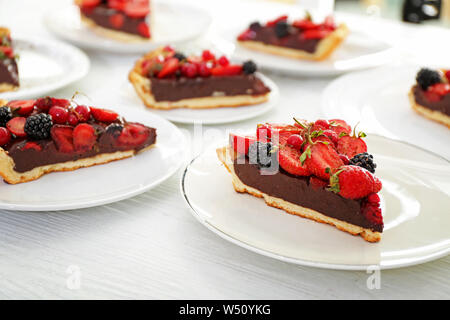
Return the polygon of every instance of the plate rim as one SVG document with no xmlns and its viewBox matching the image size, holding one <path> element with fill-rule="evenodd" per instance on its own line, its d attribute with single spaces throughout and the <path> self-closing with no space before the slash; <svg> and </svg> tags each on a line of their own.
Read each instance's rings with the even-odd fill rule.
<svg viewBox="0 0 450 320">
<path fill-rule="evenodd" d="M 187 153 L 187 148 L 183 148 L 178 151 L 180 152 L 179 163 L 175 165 L 162 176 L 158 179 L 146 185 L 142 186 L 140 183 L 136 184 L 137 188 L 126 193 L 118 195 L 114 197 L 104 197 L 100 200 L 90 199 L 89 201 L 85 201 L 80 204 L 73 203 L 65 204 L 43 204 L 35 205 L 27 204 L 29 205 L 6 204 L 0 201 L 0 210 L 8 210 L 32 212 L 53 211 L 75 210 L 100 206 L 117 202 L 134 197 L 147 191 L 157 186 L 167 180 L 181 168 L 185 161 L 185 157 Z M 177 132 L 181 140 L 181 145 L 186 145 L 187 138 L 181 131 L 180 129 L 169 121 L 155 114 L 151 114 L 150 117 L 154 117 L 161 121 L 166 123 L 172 130 L 172 132 Z M 128 107 L 139 113 L 147 111 L 129 106 Z M 75 171 L 63 172 L 61 173 L 72 173 L 78 170 L 73 170 Z M 158 146 L 158 140 L 155 145 Z M 107 163 L 101 165 L 109 165 Z M 151 149 L 146 152 L 151 152 Z"/>
<path fill-rule="evenodd" d="M 222 231 L 204 219 L 194 208 L 191 204 L 185 190 L 185 179 L 190 166 L 200 157 L 206 153 L 213 146 L 211 146 L 193 158 L 184 168 L 180 181 L 179 187 L 184 201 L 192 215 L 204 226 L 218 236 L 238 246 L 258 254 L 277 260 L 298 265 L 323 269 L 341 270 L 348 271 L 366 271 L 375 266 L 381 270 L 397 269 L 422 264 L 442 258 L 450 254 L 450 246 L 432 254 L 417 258 L 408 258 L 408 262 L 400 262 L 405 259 L 398 258 L 387 264 L 383 264 L 381 260 L 379 264 L 366 264 L 362 265 L 352 264 L 342 264 L 318 262 L 302 259 L 293 258 L 262 249 L 242 241 Z M 376 134 L 371 134 L 371 136 L 375 136 L 401 143 L 418 149 L 437 157 L 446 162 L 450 165 L 450 161 L 440 155 L 399 139 L 395 139 Z M 399 261 L 398 264 L 394 262 Z"/>
</svg>

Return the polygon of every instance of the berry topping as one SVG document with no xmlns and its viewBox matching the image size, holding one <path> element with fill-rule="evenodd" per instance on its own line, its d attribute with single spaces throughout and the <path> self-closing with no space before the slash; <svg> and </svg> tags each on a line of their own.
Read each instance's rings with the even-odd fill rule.
<svg viewBox="0 0 450 320">
<path fill-rule="evenodd" d="M 176 72 L 179 66 L 179 60 L 176 58 L 169 58 L 169 59 L 165 61 L 161 70 L 158 74 L 158 78 L 163 78 L 173 74 Z"/>
<path fill-rule="evenodd" d="M 428 89 L 425 93 L 425 94 L 429 100 L 433 101 L 437 101 L 441 100 L 442 96 L 443 96 L 450 93 L 450 84 L 446 83 L 438 83 L 428 87 Z"/>
<path fill-rule="evenodd" d="M 254 22 L 250 24 L 249 29 L 249 30 L 256 31 L 260 30 L 262 27 L 262 25 L 258 22 Z"/>
<path fill-rule="evenodd" d="M 96 6 L 102 2 L 101 0 L 82 0 L 81 3 L 82 6 L 86 6 L 87 7 L 92 6 Z"/>
<path fill-rule="evenodd" d="M 73 143 L 76 151 L 81 151 L 85 152 L 91 150 L 95 144 L 97 139 L 96 133 L 94 128 L 90 125 L 85 123 L 81 123 L 76 126 L 73 131 Z"/>
<path fill-rule="evenodd" d="M 69 117 L 69 111 L 65 108 L 57 106 L 55 106 L 51 108 L 50 107 L 49 114 L 52 118 L 53 122 L 57 124 L 65 124 L 67 121 Z"/>
<path fill-rule="evenodd" d="M 282 38 L 288 35 L 289 33 L 288 29 L 289 27 L 287 21 L 283 20 L 278 22 L 277 22 L 275 26 L 275 33 L 278 38 Z"/>
<path fill-rule="evenodd" d="M 381 209 L 379 205 L 379 203 L 372 203 L 368 201 L 367 201 L 363 203 L 361 210 L 361 212 L 366 218 L 368 220 L 374 224 L 379 225 L 383 225 L 383 219 Z"/>
<path fill-rule="evenodd" d="M 230 62 L 226 56 L 221 56 L 217 61 L 219 65 L 223 66 L 227 66 L 231 63 Z"/>
<path fill-rule="evenodd" d="M 69 125 L 75 126 L 77 125 L 79 121 L 78 117 L 74 112 L 70 112 L 68 116 L 68 117 L 67 121 Z"/>
<path fill-rule="evenodd" d="M 139 124 L 132 123 L 126 125 L 123 129 L 120 135 L 117 140 L 118 146 L 131 147 L 137 147 L 145 142 L 148 138 L 150 134 L 150 130 L 144 126 Z"/>
<path fill-rule="evenodd" d="M 272 151 L 272 143 L 261 142 L 257 141 L 249 146 L 248 153 L 249 161 L 253 164 L 257 164 L 261 167 L 271 167 L 272 161 L 276 161 L 276 153 Z"/>
<path fill-rule="evenodd" d="M 1 127 L 0 128 L 0 146 L 2 146 L 6 144 L 10 141 L 11 137 L 11 133 L 10 132 L 7 128 Z"/>
<path fill-rule="evenodd" d="M 304 140 L 301 135 L 297 134 L 292 134 L 287 140 L 287 144 L 292 147 L 298 150 L 301 150 L 302 145 L 304 141 Z"/>
<path fill-rule="evenodd" d="M 309 176 L 311 173 L 305 164 L 302 164 L 299 160 L 301 153 L 298 149 L 293 147 L 289 146 L 287 141 L 280 146 L 279 151 L 279 163 L 281 168 L 285 170 L 285 171 L 294 175 L 303 176 Z"/>
<path fill-rule="evenodd" d="M 238 40 L 240 41 L 244 41 L 251 40 L 255 39 L 256 35 L 256 32 L 252 30 L 249 29 L 243 32 L 238 36 Z"/>
<path fill-rule="evenodd" d="M 448 82 L 450 82 L 450 70 L 446 70 L 445 72 L 445 76 Z"/>
<path fill-rule="evenodd" d="M 322 134 L 326 137 L 335 145 L 337 145 L 338 141 L 339 141 L 339 137 L 337 133 L 331 130 L 324 130 Z"/>
<path fill-rule="evenodd" d="M 380 198 L 377 193 L 373 193 L 367 196 L 367 200 L 369 203 L 376 204 L 380 203 Z"/>
<path fill-rule="evenodd" d="M 341 154 L 339 155 L 344 164 L 344 165 L 348 165 L 350 161 L 348 157 L 345 155 Z"/>
<path fill-rule="evenodd" d="M 118 117 L 118 114 L 115 112 L 110 110 L 104 109 L 96 108 L 90 107 L 91 113 L 95 120 L 103 122 L 111 122 L 115 121 Z"/>
<path fill-rule="evenodd" d="M 198 65 L 198 74 L 202 77 L 207 77 L 211 75 L 211 72 L 206 63 L 202 63 Z"/>
<path fill-rule="evenodd" d="M 117 138 L 121 133 L 124 127 L 121 124 L 117 123 L 113 123 L 107 126 L 105 131 L 106 133 L 112 135 L 112 136 Z"/>
<path fill-rule="evenodd" d="M 214 61 L 215 59 L 215 55 L 209 50 L 204 50 L 202 53 L 202 59 L 205 61 Z"/>
<path fill-rule="evenodd" d="M 25 124 L 27 120 L 25 117 L 16 117 L 7 122 L 6 126 L 9 131 L 13 134 L 18 137 L 24 137 L 27 135 L 24 130 Z"/>
<path fill-rule="evenodd" d="M 306 30 L 300 34 L 300 38 L 305 40 L 316 39 L 322 39 L 328 36 L 332 31 L 328 30 L 314 29 L 308 29 L 310 30 Z"/>
<path fill-rule="evenodd" d="M 354 157 L 349 160 L 349 164 L 352 165 L 358 166 L 366 169 L 372 173 L 375 173 L 375 170 L 377 166 L 373 161 L 373 156 L 371 155 L 366 152 L 362 153 L 360 153 L 355 155 Z"/>
<path fill-rule="evenodd" d="M 345 198 L 352 199 L 358 199 L 363 198 L 372 193 L 376 193 L 380 191 L 382 186 L 381 181 L 366 169 L 356 166 L 348 165 L 342 167 L 330 177 L 330 190 L 341 195 Z"/>
<path fill-rule="evenodd" d="M 430 69 L 424 68 L 422 68 L 418 73 L 416 77 L 417 82 L 423 90 L 427 90 L 429 86 L 433 85 L 434 84 L 442 82 L 441 75 L 439 72 Z"/>
<path fill-rule="evenodd" d="M 197 67 L 195 64 L 191 63 L 184 63 L 181 67 L 181 74 L 189 78 L 194 78 L 196 75 L 197 77 L 198 70 L 197 72 Z"/>
<path fill-rule="evenodd" d="M 337 146 L 337 150 L 340 154 L 344 154 L 345 155 L 349 158 L 351 158 L 358 154 L 362 153 L 367 152 L 367 146 L 363 139 L 361 137 L 351 136 L 344 136 L 339 139 Z"/>
<path fill-rule="evenodd" d="M 256 141 L 256 137 L 254 136 L 242 136 L 234 134 L 230 134 L 230 143 L 235 151 L 240 154 L 244 154 L 244 155 L 248 153 L 249 146 L 255 143 Z"/>
<path fill-rule="evenodd" d="M 40 110 L 46 112 L 53 106 L 53 102 L 51 98 L 50 97 L 46 97 L 44 98 L 40 98 L 36 100 L 36 107 Z"/>
<path fill-rule="evenodd" d="M 91 113 L 91 112 L 90 108 L 84 105 L 78 105 L 74 110 L 76 115 L 77 115 L 79 123 L 80 122 L 86 122 L 90 119 Z"/>
<path fill-rule="evenodd" d="M 278 22 L 285 21 L 287 21 L 288 17 L 287 15 L 283 15 L 275 19 L 268 22 L 267 22 L 266 26 L 271 27 L 271 26 L 275 26 Z"/>
<path fill-rule="evenodd" d="M 23 150 L 29 150 L 42 151 L 42 149 L 41 145 L 35 142 L 28 142 L 20 149 Z"/>
<path fill-rule="evenodd" d="M 150 29 L 148 25 L 144 22 L 140 22 L 137 28 L 140 35 L 146 38 L 150 38 L 151 34 L 150 33 Z"/>
<path fill-rule="evenodd" d="M 331 119 L 330 121 L 329 119 L 330 129 L 338 134 L 338 136 L 340 136 L 344 134 L 351 134 L 352 130 L 350 125 L 347 124 L 344 120 L 338 119 Z"/>
<path fill-rule="evenodd" d="M 144 0 L 145 1 L 140 0 L 142 1 L 126 1 L 124 5 L 124 9 L 123 9 L 126 15 L 133 18 L 141 18 L 146 16 L 150 11 L 148 1 Z"/>
<path fill-rule="evenodd" d="M 36 101 L 37 100 L 13 100 L 15 101 L 10 101 L 9 100 L 8 105 L 11 109 L 13 113 L 23 116 L 27 116 L 33 112 Z"/>
<path fill-rule="evenodd" d="M 123 26 L 125 18 L 124 17 L 121 13 L 118 13 L 114 14 L 109 17 L 109 21 L 111 25 L 112 26 L 117 29 L 119 29 Z"/>
<path fill-rule="evenodd" d="M 12 119 L 13 115 L 12 116 L 11 108 L 8 106 L 4 106 L 0 108 L 0 127 L 5 127 L 7 122 Z"/>
<path fill-rule="evenodd" d="M 309 19 L 301 19 L 293 22 L 293 26 L 302 30 L 318 29 L 321 26 L 317 24 L 316 24 Z"/>
<path fill-rule="evenodd" d="M 243 68 L 242 66 L 244 74 L 252 74 L 256 72 L 257 70 L 257 66 L 253 61 L 249 60 L 245 62 L 244 61 Z"/>
<path fill-rule="evenodd" d="M 343 163 L 339 155 L 331 145 L 318 142 L 310 146 L 306 147 L 299 161 L 304 161 L 304 162 L 311 173 L 320 178 L 328 180 L 330 176 L 329 171 L 341 167 Z"/>
<path fill-rule="evenodd" d="M 41 113 L 36 115 L 28 117 L 25 124 L 24 129 L 25 132 L 30 138 L 38 140 L 43 139 L 47 139 L 50 135 L 50 131 L 53 125 L 52 117 L 49 114 Z"/>
<path fill-rule="evenodd" d="M 54 125 L 51 130 L 51 136 L 57 148 L 60 152 L 69 153 L 70 153 L 74 151 L 73 139 L 73 127 L 64 125 Z"/>
<path fill-rule="evenodd" d="M 328 121 L 323 119 L 320 119 L 315 121 L 313 126 L 312 131 L 321 130 L 326 130 L 330 128 L 330 125 Z"/>
<path fill-rule="evenodd" d="M 229 65 L 227 66 L 218 66 L 211 69 L 211 74 L 215 76 L 228 76 L 237 75 L 241 73 L 242 71 L 242 66 L 240 65 Z"/>
</svg>

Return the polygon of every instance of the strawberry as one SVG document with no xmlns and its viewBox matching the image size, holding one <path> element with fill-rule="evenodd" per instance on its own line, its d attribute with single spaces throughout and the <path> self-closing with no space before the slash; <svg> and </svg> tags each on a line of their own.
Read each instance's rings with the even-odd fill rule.
<svg viewBox="0 0 450 320">
<path fill-rule="evenodd" d="M 445 76 L 448 82 L 450 82 L 450 70 L 445 70 L 447 71 L 444 71 Z"/>
<path fill-rule="evenodd" d="M 240 41 L 244 41 L 251 40 L 255 39 L 256 35 L 255 31 L 248 29 L 247 29 L 239 35 L 237 39 Z"/>
<path fill-rule="evenodd" d="M 25 137 L 26 135 L 24 129 L 26 121 L 26 118 L 24 117 L 15 117 L 8 121 L 6 124 L 7 129 L 13 134 L 18 137 Z"/>
<path fill-rule="evenodd" d="M 32 113 L 33 110 L 36 102 L 36 100 L 15 100 L 8 102 L 7 106 L 8 105 L 11 108 L 12 112 L 16 113 L 23 116 L 26 116 Z"/>
<path fill-rule="evenodd" d="M 10 131 L 6 128 L 2 127 L 0 127 L 0 146 L 2 146 L 8 143 L 11 139 L 11 135 Z"/>
<path fill-rule="evenodd" d="M 318 141 L 316 144 L 308 145 L 305 149 L 300 158 L 300 161 L 305 163 L 310 172 L 316 176 L 320 178 L 328 180 L 330 175 L 327 169 L 333 170 L 341 167 L 343 163 L 338 154 L 331 145 L 324 144 Z"/>
<path fill-rule="evenodd" d="M 279 159 L 279 165 L 287 172 L 295 175 L 302 176 L 309 176 L 311 173 L 305 164 L 302 164 L 300 160 L 301 152 L 297 149 L 290 146 L 285 142 L 279 147 L 278 155 Z"/>
<path fill-rule="evenodd" d="M 324 130 L 323 133 L 324 136 L 330 139 L 335 146 L 336 146 L 339 140 L 338 134 L 335 132 L 331 130 Z"/>
<path fill-rule="evenodd" d="M 50 97 L 52 106 L 57 106 L 65 108 L 69 107 L 71 103 L 70 100 L 66 99 L 51 98 Z"/>
<path fill-rule="evenodd" d="M 117 29 L 119 29 L 123 26 L 125 18 L 124 18 L 123 14 L 117 13 L 115 14 L 114 14 L 109 17 L 109 21 L 111 25 L 112 26 Z"/>
<path fill-rule="evenodd" d="M 43 97 L 45 98 L 40 98 L 36 100 L 36 107 L 40 110 L 46 112 L 53 106 L 53 102 L 51 97 Z"/>
<path fill-rule="evenodd" d="M 97 121 L 106 122 L 111 122 L 115 121 L 118 117 L 118 114 L 115 112 L 110 110 L 97 108 L 91 107 L 90 110 L 92 115 Z"/>
<path fill-rule="evenodd" d="M 81 3 L 82 6 L 90 7 L 92 6 L 96 6 L 101 3 L 101 0 L 82 0 Z"/>
<path fill-rule="evenodd" d="M 288 18 L 288 16 L 287 15 L 283 15 L 273 20 L 267 22 L 266 25 L 266 26 L 271 27 L 271 26 L 275 26 L 278 22 L 287 20 Z"/>
<path fill-rule="evenodd" d="M 355 155 L 360 153 L 367 152 L 367 146 L 363 139 L 361 137 L 351 136 L 344 136 L 339 139 L 337 146 L 337 151 L 341 154 L 345 155 L 350 159 L 354 157 Z"/>
<path fill-rule="evenodd" d="M 441 100 L 442 96 L 435 92 L 431 91 L 425 91 L 424 94 L 427 100 L 431 102 L 437 102 Z"/>
<path fill-rule="evenodd" d="M 68 116 L 67 122 L 69 122 L 67 123 L 73 126 L 76 126 L 78 124 L 79 120 L 78 116 L 73 112 L 70 112 Z"/>
<path fill-rule="evenodd" d="M 122 130 L 120 135 L 117 140 L 117 145 L 125 147 L 136 147 L 140 145 L 146 141 L 150 134 L 150 130 L 146 127 L 140 124 L 129 123 Z"/>
<path fill-rule="evenodd" d="M 108 0 L 108 6 L 111 8 L 115 9 L 119 11 L 124 11 L 126 2 L 125 0 Z M 98 0 L 90 0 L 94 2 Z M 100 3 L 101 0 L 99 0 Z"/>
<path fill-rule="evenodd" d="M 165 61 L 161 70 L 158 74 L 158 78 L 163 78 L 170 75 L 174 74 L 178 69 L 179 67 L 179 60 L 176 58 L 170 58 Z"/>
<path fill-rule="evenodd" d="M 211 75 L 211 72 L 206 63 L 200 63 L 198 67 L 198 72 L 201 77 L 207 77 Z"/>
<path fill-rule="evenodd" d="M 325 18 L 323 25 L 326 29 L 335 30 L 336 28 L 336 24 L 333 16 L 331 15 L 330 15 Z"/>
<path fill-rule="evenodd" d="M 28 142 L 20 149 L 23 150 L 27 150 L 32 149 L 36 151 L 42 151 L 42 149 L 41 145 L 35 142 Z"/>
<path fill-rule="evenodd" d="M 13 58 L 14 56 L 13 50 L 12 47 L 6 46 L 0 46 L 0 52 L 1 52 L 6 56 L 9 58 Z"/>
<path fill-rule="evenodd" d="M 230 143 L 235 151 L 240 154 L 246 154 L 248 153 L 248 149 L 250 145 L 257 141 L 256 137 L 254 136 L 248 135 L 242 136 L 230 133 Z"/>
<path fill-rule="evenodd" d="M 141 22 L 140 24 L 139 22 L 137 29 L 140 35 L 146 38 L 150 38 L 151 36 L 150 29 L 146 22 Z"/>
<path fill-rule="evenodd" d="M 342 197 L 350 199 L 361 199 L 373 193 L 379 192 L 382 188 L 382 184 L 380 180 L 367 170 L 361 167 L 350 165 L 342 166 L 342 167 L 330 177 L 330 190 L 341 195 Z"/>
<path fill-rule="evenodd" d="M 73 129 L 71 126 L 63 125 L 54 125 L 51 130 L 50 132 L 53 140 L 58 150 L 59 151 L 65 153 L 70 153 L 74 151 L 73 138 Z"/>
<path fill-rule="evenodd" d="M 226 76 L 237 75 L 242 73 L 242 66 L 240 65 L 230 65 L 226 66 L 217 66 L 211 69 L 211 74 L 215 76 Z"/>
<path fill-rule="evenodd" d="M 331 32 L 330 30 L 314 29 L 309 29 L 311 30 L 306 30 L 301 33 L 300 35 L 300 39 L 306 40 L 313 39 L 322 39 L 329 35 Z"/>
<path fill-rule="evenodd" d="M 91 150 L 94 146 L 97 140 L 97 136 L 94 128 L 90 125 L 85 123 L 81 123 L 76 126 L 73 131 L 73 143 L 76 151 L 81 151 L 85 152 Z"/>
<path fill-rule="evenodd" d="M 331 119 L 330 121 L 329 119 L 330 129 L 338 134 L 338 136 L 345 133 L 346 134 L 350 134 L 352 130 L 350 125 L 347 124 L 344 120 L 338 119 Z"/>
<path fill-rule="evenodd" d="M 321 26 L 317 24 L 308 19 L 300 19 L 302 20 L 298 20 L 294 21 L 292 25 L 297 28 L 304 30 L 308 30 L 317 29 Z"/>
<path fill-rule="evenodd" d="M 148 14 L 149 14 L 150 10 L 149 6 L 148 1 L 129 1 L 125 3 L 124 10 L 127 16 L 134 18 L 140 18 L 144 17 Z"/>
<path fill-rule="evenodd" d="M 314 189 L 323 189 L 327 187 L 328 186 L 328 182 L 318 178 L 314 176 L 311 176 L 309 181 L 309 185 Z"/>
<path fill-rule="evenodd" d="M 436 93 L 437 95 L 442 96 L 447 94 L 450 93 L 450 84 L 446 83 L 437 83 L 429 87 L 427 91 L 430 92 Z"/>
<path fill-rule="evenodd" d="M 328 121 L 323 119 L 320 119 L 315 121 L 313 126 L 311 130 L 312 131 L 322 130 L 326 130 L 330 128 L 330 125 Z"/>
<path fill-rule="evenodd" d="M 257 135 L 259 142 L 268 139 L 270 140 L 273 135 L 275 139 L 281 140 L 280 141 L 284 139 L 283 143 L 293 134 L 300 134 L 303 132 L 303 128 L 299 128 L 295 126 L 291 125 L 283 124 L 275 124 L 268 123 L 264 124 L 257 124 Z"/>
</svg>

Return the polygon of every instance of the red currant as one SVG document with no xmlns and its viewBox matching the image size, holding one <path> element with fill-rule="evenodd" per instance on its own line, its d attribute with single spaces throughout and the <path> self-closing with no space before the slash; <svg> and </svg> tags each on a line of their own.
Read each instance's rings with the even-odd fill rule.
<svg viewBox="0 0 450 320">
<path fill-rule="evenodd" d="M 72 112 L 71 112 L 68 117 L 68 120 L 67 120 L 70 125 L 75 126 L 78 124 L 79 120 L 76 114 Z"/>
<path fill-rule="evenodd" d="M 50 108 L 49 113 L 49 114 L 52 118 L 53 122 L 57 124 L 64 124 L 67 122 L 69 115 L 69 114 L 68 110 L 62 107 L 57 106 Z"/>
<path fill-rule="evenodd" d="M 78 115 L 79 121 L 80 122 L 87 122 L 90 118 L 91 113 L 89 107 L 82 105 L 78 105 L 75 109 L 75 113 Z"/>
<path fill-rule="evenodd" d="M 230 64 L 230 63 L 227 57 L 223 56 L 221 56 L 218 60 L 218 64 L 222 66 L 226 66 Z"/>
<path fill-rule="evenodd" d="M 200 76 L 205 77 L 207 77 L 211 75 L 211 72 L 206 63 L 201 63 L 198 68 L 198 72 Z"/>
<path fill-rule="evenodd" d="M 202 57 L 204 61 L 206 61 L 215 60 L 215 55 L 209 50 L 204 50 L 202 54 Z"/>
<path fill-rule="evenodd" d="M 196 76 L 197 74 L 197 67 L 195 64 L 191 63 L 186 63 L 182 65 L 181 69 L 181 73 L 189 78 L 192 78 Z"/>
<path fill-rule="evenodd" d="M 292 134 L 287 140 L 287 144 L 298 150 L 300 150 L 302 145 L 304 141 L 304 140 L 301 135 L 296 134 Z"/>
</svg>

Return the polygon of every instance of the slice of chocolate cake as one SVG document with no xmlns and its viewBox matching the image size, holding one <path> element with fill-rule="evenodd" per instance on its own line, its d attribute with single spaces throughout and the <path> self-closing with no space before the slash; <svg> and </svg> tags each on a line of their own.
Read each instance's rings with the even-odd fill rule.
<svg viewBox="0 0 450 320">
<path fill-rule="evenodd" d="M 12 41 L 9 29 L 0 27 L 0 92 L 10 91 L 15 90 L 19 88 L 19 81 L 18 68 L 16 60 L 16 56 L 12 45 Z"/>
</svg>

